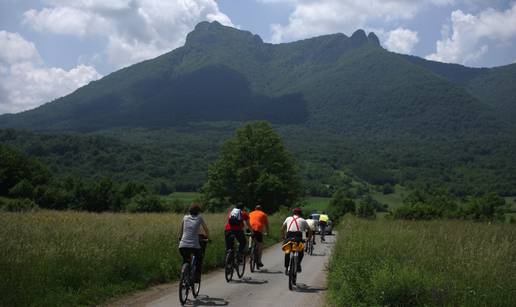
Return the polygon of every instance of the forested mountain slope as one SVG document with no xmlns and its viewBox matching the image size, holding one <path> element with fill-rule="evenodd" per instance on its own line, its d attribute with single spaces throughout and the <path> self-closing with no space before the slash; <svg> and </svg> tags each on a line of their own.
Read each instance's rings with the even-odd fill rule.
<svg viewBox="0 0 516 307">
<path fill-rule="evenodd" d="M 115 72 L 68 95 L 30 111 L 0 117 L 0 127 L 23 128 L 37 130 L 94 130 L 118 127 L 169 127 L 197 121 L 227 121 L 269 120 L 274 123 L 302 125 L 310 128 L 348 134 L 429 135 L 455 135 L 496 132 L 505 127 L 496 120 L 497 114 L 481 100 L 482 94 L 474 95 L 462 86 L 438 76 L 429 69 L 384 50 L 373 33 L 368 36 L 360 29 L 350 37 L 342 34 L 327 35 L 290 43 L 276 45 L 264 43 L 259 36 L 219 24 L 202 22 L 188 35 L 185 45 L 155 59 L 146 61 Z"/>
</svg>

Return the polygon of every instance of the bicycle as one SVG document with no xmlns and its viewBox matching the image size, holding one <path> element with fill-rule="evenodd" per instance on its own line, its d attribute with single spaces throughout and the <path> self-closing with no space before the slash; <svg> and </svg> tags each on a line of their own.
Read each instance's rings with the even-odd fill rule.
<svg viewBox="0 0 516 307">
<path fill-rule="evenodd" d="M 190 255 L 189 262 L 185 263 L 182 265 L 180 281 L 179 286 L 179 298 L 181 305 L 184 305 L 187 301 L 190 289 L 195 299 L 198 295 L 200 290 L 201 282 L 199 278 L 199 281 L 194 281 L 194 279 L 197 263 L 197 259 L 194 255 Z M 203 243 L 207 243 L 211 240 L 206 239 L 202 239 Z"/>
<path fill-rule="evenodd" d="M 313 255 L 314 248 L 313 243 L 313 238 L 310 238 L 306 241 L 305 250 L 309 255 Z"/>
<path fill-rule="evenodd" d="M 238 277 L 242 279 L 245 269 L 245 265 L 246 259 L 245 253 L 242 254 L 242 261 L 237 263 L 236 259 L 234 249 L 235 251 L 235 244 L 236 238 L 234 234 L 230 234 L 230 240 L 232 240 L 232 248 L 226 252 L 225 261 L 225 278 L 228 283 L 232 280 L 235 269 Z"/>
<path fill-rule="evenodd" d="M 288 283 L 289 290 L 292 290 L 294 285 L 296 285 L 297 277 L 297 273 L 299 252 L 304 250 L 304 245 L 303 240 L 300 241 L 290 240 L 282 246 L 283 251 L 290 254 L 290 258 L 289 262 L 288 273 L 289 278 Z"/>
<path fill-rule="evenodd" d="M 258 269 L 257 264 L 258 257 L 256 244 L 257 245 L 256 241 L 252 233 L 248 233 L 246 234 L 249 238 L 248 244 L 249 244 L 248 248 L 249 252 L 249 263 L 250 271 L 253 272 L 257 269 Z"/>
</svg>

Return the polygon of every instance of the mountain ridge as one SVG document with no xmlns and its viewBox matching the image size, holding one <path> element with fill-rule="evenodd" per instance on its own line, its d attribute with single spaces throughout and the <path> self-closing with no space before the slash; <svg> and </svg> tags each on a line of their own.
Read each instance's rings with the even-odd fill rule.
<svg viewBox="0 0 516 307">
<path fill-rule="evenodd" d="M 497 108 L 509 114 L 515 109 L 511 104 L 512 83 L 506 86 L 507 98 L 499 104 L 483 102 L 497 83 L 479 93 L 469 88 L 468 82 L 486 73 L 477 69 L 432 62 L 415 57 L 395 54 L 382 48 L 375 34 L 357 30 L 349 37 L 341 33 L 320 36 L 294 42 L 279 44 L 264 43 L 258 35 L 212 22 L 201 22 L 187 36 L 185 45 L 160 56 L 114 72 L 67 95 L 30 111 L 0 116 L 0 127 L 20 128 L 36 130 L 93 130 L 125 126 L 134 127 L 173 126 L 190 121 L 267 120 L 280 124 L 298 124 L 315 128 L 363 134 L 385 132 L 392 134 L 451 134 L 476 133 L 478 124 L 489 133 L 505 129 L 498 121 Z"/>
</svg>

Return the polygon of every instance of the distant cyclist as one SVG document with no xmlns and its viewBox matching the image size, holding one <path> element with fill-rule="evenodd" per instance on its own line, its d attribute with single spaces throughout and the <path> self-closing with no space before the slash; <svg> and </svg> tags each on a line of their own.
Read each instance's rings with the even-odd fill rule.
<svg viewBox="0 0 516 307">
<path fill-rule="evenodd" d="M 301 216 L 303 211 L 299 208 L 294 208 L 292 216 L 286 218 L 281 228 L 281 235 L 285 240 L 285 242 L 290 241 L 294 241 L 298 242 L 302 241 L 303 236 L 303 232 L 308 232 L 309 236 L 311 235 L 311 231 L 306 221 Z M 300 272 L 302 271 L 301 265 L 304 254 L 303 249 L 299 253 L 299 259 L 297 271 Z M 289 264 L 290 256 L 289 254 L 285 254 L 285 274 L 288 275 L 288 268 Z"/>
<path fill-rule="evenodd" d="M 269 227 L 268 216 L 263 210 L 261 205 L 257 205 L 254 210 L 249 215 L 250 219 L 250 223 L 251 229 L 253 233 L 253 237 L 256 241 L 257 257 L 257 267 L 260 268 L 264 266 L 262 262 L 262 258 L 263 236 L 269 233 Z"/>
<path fill-rule="evenodd" d="M 201 209 L 198 204 L 191 204 L 189 211 L 190 215 L 184 215 L 179 232 L 180 243 L 179 244 L 179 251 L 183 259 L 183 264 L 188 263 L 192 254 L 196 256 L 197 262 L 196 270 L 194 278 L 194 282 L 200 281 L 200 279 L 202 268 L 203 254 L 201 251 L 201 244 L 199 240 L 199 235 L 202 226 L 202 229 L 207 239 L 209 235 L 209 231 L 207 226 L 200 214 Z"/>
<path fill-rule="evenodd" d="M 249 229 L 251 228 L 249 224 L 249 215 L 244 209 L 243 203 L 237 203 L 236 207 L 232 209 L 228 212 L 227 223 L 225 227 L 225 235 L 226 251 L 232 249 L 234 244 L 233 239 L 233 235 L 239 243 L 238 251 L 237 256 L 237 261 L 241 262 L 243 253 L 246 246 L 246 240 L 244 232 L 244 224 L 246 224 Z"/>
<path fill-rule="evenodd" d="M 312 242 L 315 246 L 316 244 L 315 239 L 316 221 L 310 216 L 306 221 L 311 231 L 311 235 L 309 237 L 308 232 L 306 233 L 307 237 L 307 240 L 312 240 Z"/>
<path fill-rule="evenodd" d="M 322 215 L 321 213 L 319 217 L 319 221 L 321 236 L 321 241 L 325 242 L 326 227 L 328 223 L 329 218 L 327 214 L 323 210 Z"/>
</svg>

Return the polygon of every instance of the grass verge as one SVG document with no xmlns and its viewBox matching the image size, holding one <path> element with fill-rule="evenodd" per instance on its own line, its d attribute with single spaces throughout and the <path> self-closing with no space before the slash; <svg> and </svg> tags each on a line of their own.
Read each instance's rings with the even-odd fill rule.
<svg viewBox="0 0 516 307">
<path fill-rule="evenodd" d="M 516 300 L 516 237 L 516 226 L 505 224 L 493 225 L 456 221 L 439 221 L 419 222 L 378 220 L 368 221 L 351 218 L 346 218 L 339 227 L 339 237 L 330 264 L 328 281 L 329 285 L 328 303 L 332 306 L 411 306 L 419 305 L 476 306 L 511 306 Z"/>
<path fill-rule="evenodd" d="M 62 306 L 95 305 L 115 296 L 145 288 L 151 285 L 176 280 L 180 273 L 181 258 L 178 252 L 177 228 L 183 215 L 171 214 L 104 214 L 41 211 L 30 213 L 0 213 L 0 241 L 2 245 L 0 251 L 0 306 Z M 204 262 L 206 270 L 223 265 L 224 245 L 223 230 L 226 214 L 203 214 L 211 231 L 212 243 L 208 246 Z M 273 215 L 270 219 L 272 233 L 265 242 L 270 245 L 279 239 L 279 226 L 283 219 Z"/>
</svg>

